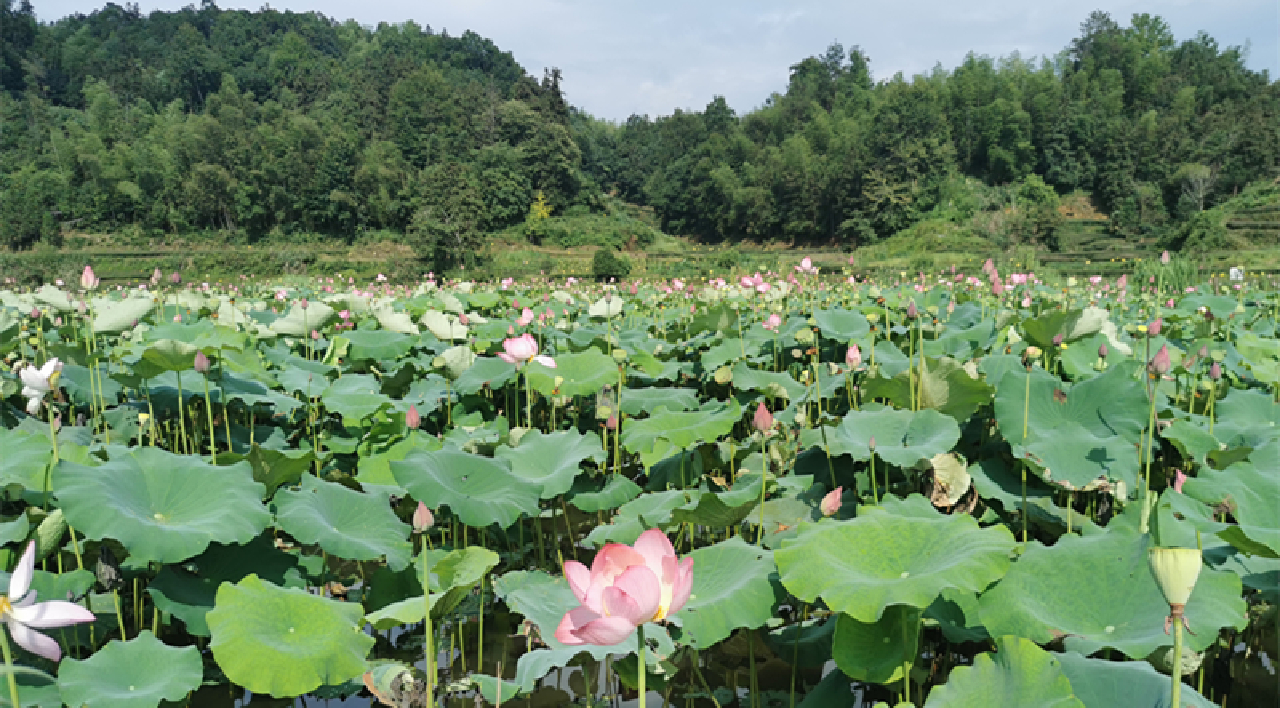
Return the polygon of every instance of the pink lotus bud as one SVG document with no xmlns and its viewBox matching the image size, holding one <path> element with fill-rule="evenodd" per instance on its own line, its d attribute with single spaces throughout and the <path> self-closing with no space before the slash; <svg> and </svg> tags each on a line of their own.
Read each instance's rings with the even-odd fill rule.
<svg viewBox="0 0 1280 708">
<path fill-rule="evenodd" d="M 419 412 L 416 409 L 415 405 L 411 404 L 411 405 L 405 416 L 405 422 L 407 427 L 411 429 L 416 429 L 420 426 L 421 420 Z"/>
<path fill-rule="evenodd" d="M 1151 372 L 1157 375 L 1162 375 L 1166 373 L 1170 370 L 1171 366 L 1170 354 L 1166 343 L 1161 348 L 1149 363 L 1148 367 Z"/>
<path fill-rule="evenodd" d="M 832 516 L 841 508 L 843 487 L 837 487 L 824 496 L 820 503 L 820 511 L 823 516 Z"/>
<path fill-rule="evenodd" d="M 29 316 L 33 319 L 38 319 L 41 317 L 41 313 L 39 309 L 33 306 Z"/>
<path fill-rule="evenodd" d="M 772 428 L 774 421 L 772 416 L 762 401 L 758 406 L 753 418 L 753 426 L 758 430 L 762 432 L 767 432 Z"/>
<path fill-rule="evenodd" d="M 870 436 L 868 443 L 868 446 L 871 451 L 874 451 L 876 447 L 876 441 L 874 436 Z"/>
<path fill-rule="evenodd" d="M 617 430 L 618 422 L 616 414 L 611 414 L 607 419 L 605 423 L 605 429 L 612 431 Z"/>
<path fill-rule="evenodd" d="M 1099 358 L 1106 359 L 1109 354 L 1109 350 L 1106 344 L 1101 344 L 1098 349 L 1098 354 Z"/>
<path fill-rule="evenodd" d="M 177 272 L 173 272 L 170 277 L 170 282 L 176 285 L 181 283 L 182 281 L 181 275 Z"/>
<path fill-rule="evenodd" d="M 1207 345 L 1202 345 L 1197 355 L 1201 358 L 1206 358 L 1209 354 L 1207 349 Z"/>
<path fill-rule="evenodd" d="M 320 334 L 317 330 L 313 329 L 310 336 L 314 340 L 319 340 L 321 335 Z"/>
<path fill-rule="evenodd" d="M 86 265 L 80 279 L 81 286 L 85 289 L 95 289 L 99 283 L 99 279 L 95 275 L 91 266 Z"/>
<path fill-rule="evenodd" d="M 863 361 L 859 347 L 855 344 L 847 348 L 845 359 L 846 363 L 852 367 L 858 367 Z"/>
<path fill-rule="evenodd" d="M 995 279 L 992 283 L 992 293 L 997 296 L 1002 296 L 1004 293 L 1004 287 L 1001 281 Z"/>
<path fill-rule="evenodd" d="M 1147 333 L 1149 337 L 1155 337 L 1159 335 L 1162 329 L 1163 323 L 1162 318 L 1158 318 L 1148 325 Z"/>
<path fill-rule="evenodd" d="M 210 361 L 202 351 L 197 351 L 194 360 L 194 368 L 198 373 L 205 374 L 209 372 L 211 364 Z"/>
<path fill-rule="evenodd" d="M 1215 361 L 1210 368 L 1209 374 L 1211 379 L 1215 381 L 1219 380 L 1221 378 L 1222 374 L 1220 363 Z"/>
<path fill-rule="evenodd" d="M 1063 340 L 1063 334 L 1058 334 L 1053 337 L 1053 345 L 1056 347 L 1061 347 Z"/>
<path fill-rule="evenodd" d="M 459 323 L 465 326 L 469 325 L 469 319 L 466 313 L 461 313 L 459 316 Z"/>
<path fill-rule="evenodd" d="M 420 501 L 412 516 L 411 522 L 414 533 L 422 533 L 433 527 L 434 523 L 434 517 L 431 511 L 424 503 Z"/>
<path fill-rule="evenodd" d="M 1175 477 L 1173 485 L 1174 491 L 1178 493 L 1182 493 L 1182 487 L 1188 477 L 1181 469 L 1174 469 Z"/>
<path fill-rule="evenodd" d="M 906 312 L 907 318 L 914 319 L 918 317 L 918 309 L 913 299 L 909 304 Z"/>
<path fill-rule="evenodd" d="M 1168 250 L 1164 250 L 1160 258 L 1161 263 L 1165 265 L 1169 264 L 1170 260 L 1170 255 Z"/>
</svg>

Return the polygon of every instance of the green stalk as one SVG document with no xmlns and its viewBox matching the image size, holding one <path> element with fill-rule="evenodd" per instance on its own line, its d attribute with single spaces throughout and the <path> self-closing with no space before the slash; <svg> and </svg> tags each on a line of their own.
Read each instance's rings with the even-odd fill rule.
<svg viewBox="0 0 1280 708">
<path fill-rule="evenodd" d="M 178 396 L 178 418 L 180 434 L 185 449 L 187 446 L 187 441 L 184 418 L 185 416 L 185 407 L 181 381 L 181 372 L 175 372 L 177 382 Z M 181 454 L 177 448 L 177 444 L 173 446 L 176 448 L 172 451 L 176 454 Z"/>
<path fill-rule="evenodd" d="M 757 543 L 763 546 L 764 524 L 764 508 L 767 484 L 768 463 L 767 454 L 767 442 L 763 442 L 762 447 L 762 488 L 760 502 L 760 522 L 759 522 Z"/>
<path fill-rule="evenodd" d="M 426 672 L 428 705 L 434 705 L 434 682 L 435 678 L 434 661 L 435 657 L 434 644 L 434 636 L 430 614 L 431 608 L 429 582 L 429 570 L 428 557 L 424 550 L 422 558 L 423 562 L 422 576 L 421 580 L 424 593 L 425 613 L 424 611 L 425 653 L 425 666 Z"/>
<path fill-rule="evenodd" d="M 645 708 L 646 696 L 646 645 L 643 624 L 637 627 L 638 641 L 638 671 L 637 680 L 639 696 L 638 703 L 639 708 Z"/>
<path fill-rule="evenodd" d="M 1175 617 L 1173 623 L 1174 642 L 1173 649 L 1173 669 L 1171 673 L 1171 684 L 1170 705 L 1176 707 L 1181 706 L 1180 699 L 1182 680 L 1181 662 L 1183 642 L 1183 626 L 1181 617 Z"/>
<path fill-rule="evenodd" d="M 10 696 L 11 704 L 16 707 L 21 706 L 19 699 L 19 694 L 16 680 L 15 667 L 12 660 L 12 654 L 8 639 L 8 634 L 7 630 L 0 630 L 0 650 L 2 650 Z"/>
<path fill-rule="evenodd" d="M 1150 409 L 1147 436 L 1147 443 L 1144 463 L 1142 496 L 1140 497 L 1142 505 L 1140 517 L 1140 533 L 1147 534 L 1149 527 L 1150 505 L 1150 475 L 1151 459 L 1153 455 L 1153 450 L 1155 426 L 1155 390 L 1154 385 L 1151 390 Z"/>
<path fill-rule="evenodd" d="M 1022 495 L 1022 506 L 1021 510 L 1022 522 L 1022 541 L 1024 548 L 1028 541 L 1028 514 L 1026 461 L 1023 459 L 1021 473 Z M 1029 393 L 1031 377 L 1031 366 L 1028 364 L 1025 390 L 1022 438 L 1024 444 L 1028 434 L 1029 404 Z"/>
<path fill-rule="evenodd" d="M 208 377 L 204 376 L 205 400 L 205 405 L 210 437 L 209 444 L 212 464 L 217 466 L 217 459 L 216 442 L 214 420 L 212 413 L 212 406 L 210 398 Z"/>
<path fill-rule="evenodd" d="M 485 612 L 484 599 L 484 592 L 485 578 L 483 574 L 480 579 L 479 592 L 478 635 L 477 642 L 477 671 L 483 673 L 484 669 L 483 660 L 484 634 L 484 616 Z M 499 672 L 498 679 L 499 688 L 501 684 L 501 675 Z"/>
<path fill-rule="evenodd" d="M 877 487 L 874 462 L 875 458 L 873 450 L 870 455 L 870 478 L 873 495 L 873 499 L 876 505 L 879 505 L 880 499 Z M 886 484 L 886 492 L 888 492 Z"/>
</svg>

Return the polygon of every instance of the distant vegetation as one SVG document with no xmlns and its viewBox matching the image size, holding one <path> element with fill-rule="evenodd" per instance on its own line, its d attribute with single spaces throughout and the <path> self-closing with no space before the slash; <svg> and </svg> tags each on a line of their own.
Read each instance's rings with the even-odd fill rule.
<svg viewBox="0 0 1280 708">
<path fill-rule="evenodd" d="M 1005 251 L 1025 245 L 1071 253 L 1083 235 L 1122 239 L 1134 247 L 1232 248 L 1274 239 L 1268 187 L 1280 173 L 1280 84 L 1246 68 L 1239 48 L 1222 48 L 1205 33 L 1179 43 L 1161 18 L 1136 14 L 1126 28 L 1102 13 L 1091 14 L 1070 46 L 1051 59 L 968 57 L 961 66 L 916 77 L 874 77 L 871 57 L 838 44 L 793 66 L 787 90 L 740 117 L 718 96 L 701 111 L 607 123 L 566 104 L 555 68 L 536 79 L 490 41 L 470 32 L 456 37 L 411 23 L 370 28 L 313 13 L 224 11 L 210 1 L 175 12 L 141 13 L 131 4 L 39 25 L 29 4 L 0 1 L 0 248 L 58 247 L 65 233 L 109 234 L 109 243 L 135 247 L 171 243 L 347 246 L 367 239 L 404 242 L 436 270 L 475 265 L 491 242 L 642 250 L 671 234 L 712 242 L 770 242 L 852 249 L 898 234 L 958 239 Z M 1222 204 L 1254 183 L 1260 217 L 1230 229 Z M 1095 213 L 1089 230 L 1068 224 L 1076 207 Z"/>
</svg>

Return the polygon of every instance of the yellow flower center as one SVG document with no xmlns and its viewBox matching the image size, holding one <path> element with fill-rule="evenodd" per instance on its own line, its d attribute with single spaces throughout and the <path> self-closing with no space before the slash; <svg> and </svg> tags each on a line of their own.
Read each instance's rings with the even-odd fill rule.
<svg viewBox="0 0 1280 708">
<path fill-rule="evenodd" d="M 0 618 L 7 618 L 11 613 L 13 608 L 9 598 L 6 596 L 0 595 Z"/>
</svg>

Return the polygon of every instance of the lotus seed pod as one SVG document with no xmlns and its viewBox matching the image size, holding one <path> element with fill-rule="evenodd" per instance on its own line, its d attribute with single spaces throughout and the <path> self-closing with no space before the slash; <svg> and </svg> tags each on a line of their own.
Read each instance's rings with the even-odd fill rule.
<svg viewBox="0 0 1280 708">
<path fill-rule="evenodd" d="M 68 524 L 61 509 L 56 509 L 48 514 L 39 524 L 36 530 L 37 552 L 37 559 L 43 559 L 50 553 L 58 548 L 62 539 L 68 528 Z"/>
<path fill-rule="evenodd" d="M 1181 610 L 1187 602 L 1197 581 L 1203 563 L 1201 553 L 1198 549 L 1153 547 L 1149 552 L 1150 567 L 1158 585 L 1166 600 L 1175 611 L 1175 615 L 1181 615 Z"/>
</svg>

